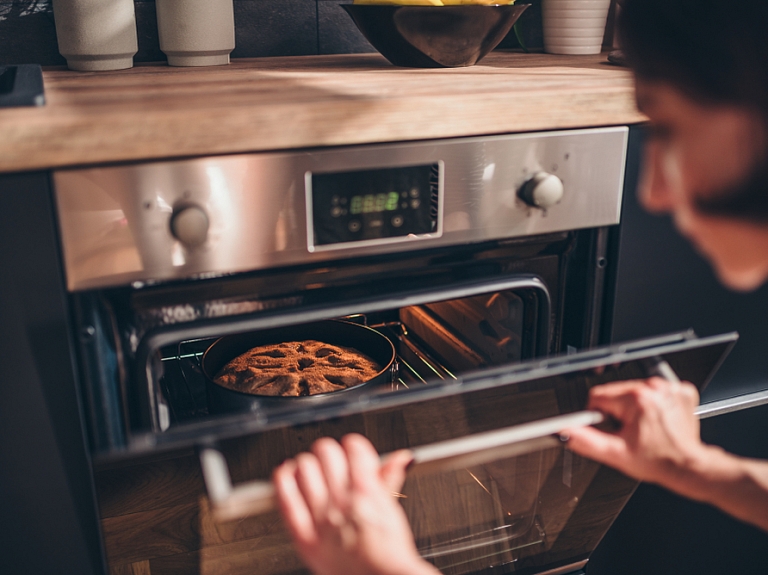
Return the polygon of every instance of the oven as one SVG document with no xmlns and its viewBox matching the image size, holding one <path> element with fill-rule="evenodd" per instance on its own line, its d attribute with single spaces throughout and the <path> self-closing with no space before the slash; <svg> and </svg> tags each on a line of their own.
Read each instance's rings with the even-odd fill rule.
<svg viewBox="0 0 768 575">
<path fill-rule="evenodd" d="M 193 571 L 216 573 L 294 573 L 301 569 L 268 499 L 259 494 L 275 465 L 309 447 L 316 438 L 356 432 L 366 435 L 382 453 L 408 447 L 427 454 L 413 468 L 399 497 L 409 517 L 421 554 L 446 573 L 578 573 L 635 488 L 633 481 L 563 449 L 554 435 L 560 417 L 581 417 L 589 387 L 608 381 L 648 375 L 661 363 L 702 387 L 734 341 L 734 335 L 699 340 L 690 332 L 606 348 L 629 129 L 620 127 L 272 153 L 248 154 L 60 170 L 52 180 L 77 366 L 81 407 L 94 467 L 114 476 L 129 476 L 140 462 L 169 460 L 194 448 L 198 454 L 208 494 L 199 505 L 207 510 Z M 381 360 L 376 380 L 321 394 L 280 397 L 240 393 L 213 382 L 222 364 L 255 345 L 332 338 L 336 330 L 348 335 L 324 343 L 364 349 L 364 333 L 387 343 L 393 357 Z M 209 531 L 235 524 L 262 542 L 227 553 L 204 552 Z M 173 572 L 168 563 L 138 549 L 121 564 L 114 533 L 104 533 L 112 570 L 145 560 L 153 573 Z M 218 346 L 235 341 L 218 364 L 212 358 Z"/>
</svg>

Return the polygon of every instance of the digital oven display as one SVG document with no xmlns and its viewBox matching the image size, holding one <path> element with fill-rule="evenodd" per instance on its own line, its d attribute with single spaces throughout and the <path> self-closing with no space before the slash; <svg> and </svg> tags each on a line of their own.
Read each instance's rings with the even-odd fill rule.
<svg viewBox="0 0 768 575">
<path fill-rule="evenodd" d="M 438 228 L 438 213 L 440 164 L 436 163 L 416 166 L 328 173 L 307 173 L 308 195 L 311 199 L 310 228 L 313 247 L 358 242 L 374 243 L 385 242 L 410 236 L 434 233 Z"/>
</svg>

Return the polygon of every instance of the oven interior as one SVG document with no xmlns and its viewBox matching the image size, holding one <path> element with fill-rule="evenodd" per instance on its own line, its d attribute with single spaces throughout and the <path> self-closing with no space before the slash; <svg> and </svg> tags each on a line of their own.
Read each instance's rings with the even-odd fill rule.
<svg viewBox="0 0 768 575">
<path fill-rule="evenodd" d="M 336 319 L 368 326 L 386 336 L 394 345 L 397 354 L 389 385 L 392 390 L 405 389 L 435 381 L 456 380 L 458 375 L 469 370 L 516 362 L 534 357 L 536 349 L 536 314 L 538 299 L 548 297 L 530 288 L 468 297 L 370 314 L 356 314 Z M 210 416 L 206 389 L 206 377 L 202 368 L 202 355 L 219 338 L 213 337 L 181 341 L 159 349 L 162 366 L 158 383 L 169 412 L 168 427 Z"/>
<path fill-rule="evenodd" d="M 214 427 L 243 418 L 233 414 L 211 414 L 201 359 L 207 348 L 221 336 L 274 327 L 337 318 L 366 325 L 388 337 L 398 353 L 389 388 L 395 391 L 442 381 L 452 381 L 465 372 L 509 364 L 562 351 L 585 348 L 597 342 L 601 324 L 601 308 L 591 303 L 603 287 L 603 266 L 589 264 L 607 258 L 607 230 L 597 229 L 388 257 L 339 262 L 318 267 L 291 268 L 155 286 L 98 290 L 71 294 L 78 327 L 80 359 L 92 443 L 97 457 L 138 450 L 145 446 L 195 444 L 196 433 L 210 436 Z M 272 417 L 266 411 L 248 417 Z"/>
</svg>

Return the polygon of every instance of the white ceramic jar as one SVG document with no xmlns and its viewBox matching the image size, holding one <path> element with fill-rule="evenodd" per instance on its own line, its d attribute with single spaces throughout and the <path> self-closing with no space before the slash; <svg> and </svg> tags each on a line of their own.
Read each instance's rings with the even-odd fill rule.
<svg viewBox="0 0 768 575">
<path fill-rule="evenodd" d="M 229 64 L 229 55 L 235 46 L 235 34 L 233 0 L 156 0 L 156 7 L 160 48 L 166 55 L 170 66 L 201 66 Z"/>
<path fill-rule="evenodd" d="M 547 53 L 558 54 L 598 54 L 601 50 L 611 0 L 542 0 L 542 13 L 544 40 L 544 48 Z"/>
<path fill-rule="evenodd" d="M 53 8 L 59 51 L 67 60 L 68 67 L 74 70 L 85 71 L 98 71 L 130 68 L 133 64 L 133 57 L 138 49 L 134 4 L 133 0 L 53 0 Z"/>
</svg>

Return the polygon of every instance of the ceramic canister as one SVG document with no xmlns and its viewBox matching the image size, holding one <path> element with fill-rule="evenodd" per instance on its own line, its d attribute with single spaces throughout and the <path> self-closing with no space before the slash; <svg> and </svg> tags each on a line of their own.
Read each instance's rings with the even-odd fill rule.
<svg viewBox="0 0 768 575">
<path fill-rule="evenodd" d="M 59 51 L 67 60 L 70 69 L 84 71 L 98 71 L 123 69 L 132 67 L 134 55 L 138 49 L 136 24 L 133 0 L 53 0 L 53 8 Z"/>
<path fill-rule="evenodd" d="M 235 48 L 235 34 L 233 0 L 156 0 L 156 6 L 160 48 L 166 55 L 170 66 L 205 66 L 229 64 L 229 53 Z"/>
<path fill-rule="evenodd" d="M 607 17 L 610 6 L 610 0 L 542 0 L 542 13 L 545 51 L 554 54 L 597 54 L 601 52 Z"/>
</svg>

